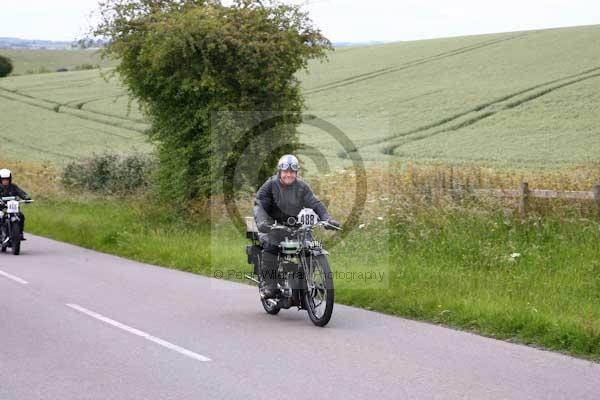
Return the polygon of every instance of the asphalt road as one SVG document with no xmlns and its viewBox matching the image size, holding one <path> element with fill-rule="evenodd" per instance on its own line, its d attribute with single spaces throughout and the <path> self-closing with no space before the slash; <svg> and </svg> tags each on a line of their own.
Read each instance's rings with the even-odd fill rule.
<svg viewBox="0 0 600 400">
<path fill-rule="evenodd" d="M 138 263 L 29 235 L 20 255 L 0 254 L 0 400 L 67 399 L 258 399 L 281 398 L 346 399 L 600 399 L 600 364 L 435 326 L 339 305 L 335 305 L 333 319 L 325 329 L 313 326 L 305 311 L 284 310 L 277 316 L 266 315 L 258 300 L 257 290 L 253 287 Z"/>
</svg>

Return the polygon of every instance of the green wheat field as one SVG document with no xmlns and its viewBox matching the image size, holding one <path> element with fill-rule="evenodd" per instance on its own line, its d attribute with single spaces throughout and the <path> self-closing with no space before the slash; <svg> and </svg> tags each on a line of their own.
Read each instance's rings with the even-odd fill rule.
<svg viewBox="0 0 600 400">
<path fill-rule="evenodd" d="M 348 151 L 356 151 L 368 165 L 396 161 L 462 163 L 498 166 L 558 168 L 598 161 L 600 143 L 600 26 L 577 27 L 405 42 L 371 46 L 338 48 L 330 54 L 328 63 L 310 63 L 309 72 L 300 74 L 309 112 L 323 118 L 341 130 L 356 148 L 343 148 L 330 132 L 308 125 L 300 127 L 302 140 L 342 165 L 348 162 Z M 62 165 L 72 159 L 109 149 L 122 153 L 152 150 L 143 133 L 147 126 L 142 114 L 115 77 L 110 77 L 110 63 L 105 61 L 103 69 L 17 76 L 0 79 L 0 150 L 3 157 Z M 93 52 L 77 51 L 52 53 L 37 51 L 13 53 L 9 54 L 18 66 L 27 62 L 28 68 L 71 66 L 96 60 Z"/>
</svg>

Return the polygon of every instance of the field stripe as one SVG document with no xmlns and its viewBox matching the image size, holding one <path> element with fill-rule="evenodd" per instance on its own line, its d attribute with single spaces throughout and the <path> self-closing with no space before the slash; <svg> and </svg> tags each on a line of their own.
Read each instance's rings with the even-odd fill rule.
<svg viewBox="0 0 600 400">
<path fill-rule="evenodd" d="M 24 92 L 22 87 L 17 90 L 10 90 L 0 87 L 0 90 L 8 91 L 12 94 L 25 97 L 31 99 L 49 103 L 60 108 L 67 108 L 101 116 L 106 116 L 134 124 L 146 124 L 146 122 L 138 119 L 129 118 L 114 114 L 95 111 L 87 109 L 84 110 L 80 107 L 70 105 L 74 102 L 77 104 L 78 100 L 61 103 L 48 99 L 31 95 Z M 118 98 L 124 95 L 122 94 L 100 97 L 96 97 L 82 103 L 82 107 L 86 104 L 94 101 L 103 100 L 109 98 Z M 86 87 L 90 85 L 78 85 L 75 87 Z M 64 86 L 58 86 L 55 88 L 59 89 L 64 88 Z"/>
<path fill-rule="evenodd" d="M 481 42 L 471 45 L 419 59 L 415 60 L 396 66 L 388 67 L 366 73 L 360 74 L 318 86 L 303 93 L 306 95 L 310 95 L 362 82 L 366 80 L 377 78 L 388 74 L 393 73 L 434 61 L 438 61 L 453 56 L 462 54 L 507 41 L 530 35 L 532 33 L 526 33 L 518 35 L 513 35 L 507 38 L 495 39 Z"/>
<path fill-rule="evenodd" d="M 392 154 L 395 149 L 405 144 L 431 137 L 444 132 L 452 131 L 472 125 L 499 112 L 512 108 L 530 101 L 564 87 L 589 79 L 599 76 L 591 73 L 600 71 L 600 67 L 594 67 L 578 73 L 569 75 L 529 87 L 501 97 L 492 101 L 478 105 L 478 106 L 427 125 L 393 135 L 384 138 L 376 139 L 357 147 L 361 149 L 375 145 L 394 141 L 395 139 L 406 138 L 399 143 L 391 144 L 382 149 L 383 154 Z M 516 97 L 528 93 L 532 93 L 524 99 L 515 101 L 507 104 L 498 110 L 480 113 L 488 108 L 500 104 Z M 456 125 L 445 127 L 442 126 L 473 113 L 479 113 L 473 117 Z M 569 79 L 572 80 L 536 92 L 535 90 Z M 425 132 L 438 127 L 442 128 L 433 132 Z"/>
<path fill-rule="evenodd" d="M 0 135 L 0 139 L 6 143 L 10 143 L 19 147 L 38 152 L 42 154 L 50 154 L 58 157 L 70 159 L 76 159 L 76 157 L 65 153 L 56 152 L 42 148 L 40 148 L 19 142 L 15 141 L 10 138 Z"/>
<path fill-rule="evenodd" d="M 211 359 L 181 347 L 159 338 L 153 336 L 149 334 L 116 321 L 97 313 L 75 304 L 65 304 L 69 307 L 80 312 L 110 325 L 116 327 L 134 335 L 138 336 L 171 350 L 196 360 L 204 362 L 211 361 Z"/>
<path fill-rule="evenodd" d="M 0 97 L 13 101 L 25 104 L 52 112 L 66 114 L 82 120 L 91 121 L 104 125 L 139 133 L 144 133 L 147 128 L 141 128 L 124 125 L 118 122 L 110 123 L 100 117 L 113 118 L 113 116 L 86 110 L 80 110 L 74 107 L 71 107 L 55 102 L 8 90 L 4 88 L 0 87 L 0 91 L 4 91 L 5 94 L 0 93 Z M 121 119 L 123 122 L 135 125 L 147 125 L 117 116 L 116 119 Z M 37 101 L 49 103 L 47 106 L 29 101 L 25 99 L 37 100 Z M 59 112 L 61 107 L 70 110 L 68 111 Z"/>
<path fill-rule="evenodd" d="M 451 126 L 432 132 L 427 133 L 425 132 L 415 137 L 410 137 L 406 138 L 399 143 L 387 146 L 381 151 L 385 154 L 392 154 L 398 148 L 406 144 L 426 139 L 446 132 L 455 131 L 472 125 L 497 114 L 529 102 L 563 88 L 590 79 L 600 77 L 600 73 L 584 77 L 549 88 L 539 92 L 534 93 L 521 100 L 516 101 L 507 104 L 499 110 L 482 113 L 458 124 Z"/>
<path fill-rule="evenodd" d="M 0 270 L 0 276 L 3 276 L 18 283 L 25 285 L 26 285 L 30 282 L 28 282 L 16 276 L 10 274 L 6 272 Z"/>
</svg>

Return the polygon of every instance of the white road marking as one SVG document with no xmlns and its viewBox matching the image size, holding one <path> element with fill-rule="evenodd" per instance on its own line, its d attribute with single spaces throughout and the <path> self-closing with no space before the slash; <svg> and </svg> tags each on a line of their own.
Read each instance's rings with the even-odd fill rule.
<svg viewBox="0 0 600 400">
<path fill-rule="evenodd" d="M 30 283 L 20 278 L 0 270 L 0 276 L 3 276 L 14 281 L 24 285 Z"/>
<path fill-rule="evenodd" d="M 150 341 L 191 358 L 196 360 L 205 362 L 207 361 L 211 361 L 211 359 L 166 341 L 134 328 L 128 326 L 94 312 L 75 304 L 65 304 L 69 307 L 85 314 L 106 323 L 119 328 L 137 336 L 139 336 Z"/>
</svg>

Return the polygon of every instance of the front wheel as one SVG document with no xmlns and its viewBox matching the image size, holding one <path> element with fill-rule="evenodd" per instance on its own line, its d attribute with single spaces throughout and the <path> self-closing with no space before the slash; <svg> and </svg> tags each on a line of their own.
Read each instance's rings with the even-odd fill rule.
<svg viewBox="0 0 600 400">
<path fill-rule="evenodd" d="M 263 307 L 268 314 L 275 315 L 279 313 L 280 311 L 280 307 L 275 303 L 274 305 L 272 301 L 268 301 L 272 299 L 267 299 L 261 298 L 261 302 L 263 306 Z"/>
<path fill-rule="evenodd" d="M 20 253 L 21 237 L 21 228 L 19 224 L 13 224 L 12 229 L 11 241 L 12 253 L 15 255 L 19 255 Z"/>
<path fill-rule="evenodd" d="M 334 300 L 334 287 L 332 273 L 325 255 L 317 255 L 319 256 L 309 255 L 306 260 L 308 264 L 308 276 L 306 276 L 307 288 L 304 293 L 303 300 L 303 306 L 307 311 L 312 322 L 317 326 L 325 326 L 329 321 L 332 315 Z"/>
<path fill-rule="evenodd" d="M 0 228 L 1 229 L 0 234 L 0 239 L 1 243 L 0 246 L 0 251 L 3 253 L 5 253 L 7 249 L 7 244 L 5 244 L 5 241 L 8 236 L 8 231 L 6 226 L 4 222 L 2 222 L 2 224 Z"/>
</svg>

